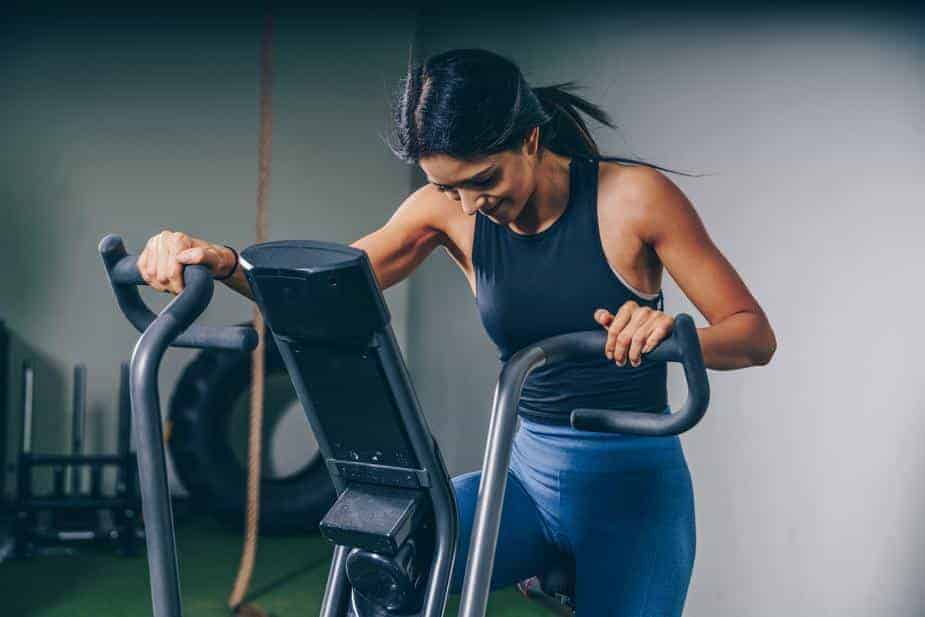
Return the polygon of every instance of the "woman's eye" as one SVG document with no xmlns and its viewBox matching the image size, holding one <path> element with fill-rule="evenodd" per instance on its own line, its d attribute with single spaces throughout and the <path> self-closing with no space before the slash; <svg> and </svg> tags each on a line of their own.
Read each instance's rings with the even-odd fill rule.
<svg viewBox="0 0 925 617">
<path fill-rule="evenodd" d="M 469 182 L 470 186 L 477 188 L 486 188 L 494 184 L 498 177 L 494 176 L 484 180 L 474 181 Z M 446 187 L 438 185 L 435 185 L 438 191 L 442 193 L 455 192 L 456 189 Z"/>
</svg>

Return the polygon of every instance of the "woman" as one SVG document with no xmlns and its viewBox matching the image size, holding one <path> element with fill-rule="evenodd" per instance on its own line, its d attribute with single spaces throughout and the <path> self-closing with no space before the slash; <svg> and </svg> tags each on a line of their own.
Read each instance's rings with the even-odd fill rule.
<svg viewBox="0 0 925 617">
<path fill-rule="evenodd" d="M 571 84 L 530 89 L 515 63 L 488 51 L 463 48 L 432 56 L 423 65 L 411 67 L 395 106 L 395 125 L 389 146 L 403 160 L 421 166 L 429 181 L 406 199 L 384 226 L 352 244 L 367 253 L 382 290 L 402 281 L 439 245 L 450 254 L 467 278 L 487 332 L 498 347 L 502 362 L 526 345 L 552 335 L 598 327 L 607 329 L 607 343 L 599 361 L 537 368 L 525 384 L 519 410 L 522 421 L 514 445 L 492 583 L 494 589 L 543 573 L 552 565 L 570 558 L 576 567 L 576 602 L 581 615 L 660 616 L 681 615 L 693 567 L 695 536 L 692 484 L 679 439 L 577 432 L 568 425 L 568 413 L 576 407 L 600 407 L 661 413 L 667 412 L 666 366 L 641 363 L 641 357 L 672 332 L 673 319 L 662 311 L 661 279 L 664 267 L 711 325 L 698 331 L 707 368 L 727 370 L 768 363 L 776 348 L 775 336 L 760 306 L 711 240 L 694 209 L 681 191 L 651 164 L 601 156 L 578 111 L 613 127 L 604 111 L 569 92 Z M 151 237 L 138 262 L 146 281 L 156 289 L 179 293 L 184 265 L 203 264 L 232 289 L 252 298 L 233 249 L 170 230 Z M 480 472 L 458 475 L 453 481 L 460 514 L 460 542 L 451 591 L 458 594 L 463 579 Z"/>
</svg>

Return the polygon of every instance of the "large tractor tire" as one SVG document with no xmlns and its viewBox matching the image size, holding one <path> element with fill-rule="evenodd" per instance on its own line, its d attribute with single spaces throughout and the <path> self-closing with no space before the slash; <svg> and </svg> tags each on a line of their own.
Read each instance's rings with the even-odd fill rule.
<svg viewBox="0 0 925 617">
<path fill-rule="evenodd" d="M 242 529 L 245 521 L 247 444 L 252 354 L 208 349 L 199 353 L 183 371 L 169 404 L 170 429 L 168 446 L 177 475 L 189 493 L 193 507 L 210 512 L 231 527 Z M 284 535 L 316 532 L 320 521 L 335 500 L 336 494 L 319 449 L 272 338 L 267 336 L 262 475 L 260 507 L 260 533 L 264 535 Z"/>
</svg>

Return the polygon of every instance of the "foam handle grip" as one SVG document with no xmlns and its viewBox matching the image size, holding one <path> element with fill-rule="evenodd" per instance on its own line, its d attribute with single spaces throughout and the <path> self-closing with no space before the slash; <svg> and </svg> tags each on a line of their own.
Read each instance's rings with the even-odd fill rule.
<svg viewBox="0 0 925 617">
<path fill-rule="evenodd" d="M 203 266 L 186 266 L 183 271 L 185 289 L 162 310 L 164 314 L 182 324 L 182 333 L 169 344 L 180 347 L 211 348 L 248 351 L 256 347 L 258 340 L 257 332 L 252 328 L 245 326 L 233 326 L 219 327 L 192 325 L 195 320 L 208 305 L 214 290 L 214 282 L 207 268 Z M 99 250 L 118 303 L 124 314 L 139 332 L 145 332 L 158 316 L 142 300 L 137 287 L 146 283 L 137 267 L 137 256 L 127 254 L 120 236 L 110 234 L 104 237 L 99 244 Z"/>
<path fill-rule="evenodd" d="M 682 313 L 676 316 L 672 333 L 653 350 L 643 356 L 642 362 L 679 362 L 684 369 L 688 393 L 687 398 L 681 409 L 668 414 L 623 411 L 600 409 L 574 409 L 571 414 L 571 425 L 578 430 L 657 436 L 673 435 L 686 431 L 698 423 L 705 413 L 709 402 L 709 386 L 698 336 L 693 320 L 689 315 Z M 545 340 L 540 345 L 546 354 L 548 363 L 592 358 L 603 354 L 608 332 L 601 330 L 562 335 Z"/>
</svg>

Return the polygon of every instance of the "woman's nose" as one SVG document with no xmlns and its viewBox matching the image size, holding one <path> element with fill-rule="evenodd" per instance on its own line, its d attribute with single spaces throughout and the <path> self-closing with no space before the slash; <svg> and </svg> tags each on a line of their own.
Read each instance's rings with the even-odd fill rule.
<svg viewBox="0 0 925 617">
<path fill-rule="evenodd" d="M 461 202 L 464 212 L 469 215 L 474 214 L 479 210 L 487 205 L 487 200 L 485 196 L 480 196 L 473 199 L 466 199 L 464 195 Z"/>
</svg>

